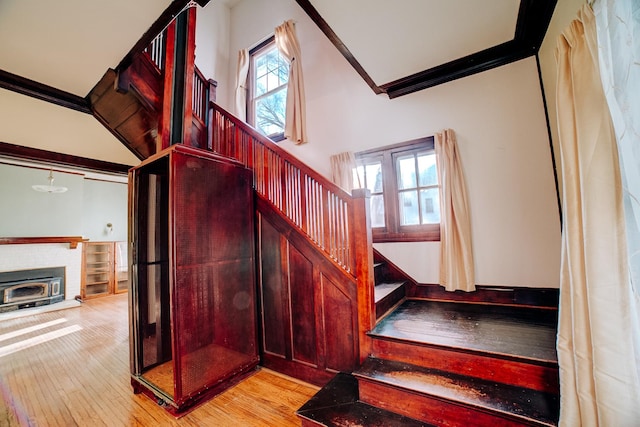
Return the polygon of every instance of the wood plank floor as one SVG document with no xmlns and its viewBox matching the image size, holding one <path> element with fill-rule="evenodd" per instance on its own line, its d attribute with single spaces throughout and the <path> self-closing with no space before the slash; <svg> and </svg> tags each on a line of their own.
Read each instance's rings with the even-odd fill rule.
<svg viewBox="0 0 640 427">
<path fill-rule="evenodd" d="M 553 363 L 557 361 L 556 348 L 557 311 L 527 307 L 505 306 L 418 300 L 407 300 L 377 325 L 371 333 L 375 336 L 386 337 L 463 349 L 468 349 L 495 354 L 510 356 Z"/>
<path fill-rule="evenodd" d="M 127 294 L 123 294 L 86 301 L 81 307 L 14 319 L 0 320 L 0 426 L 205 426 L 299 426 L 300 422 L 293 413 L 316 393 L 318 388 L 264 369 L 177 420 L 145 396 L 133 394 L 129 378 L 129 352 Z"/>
</svg>

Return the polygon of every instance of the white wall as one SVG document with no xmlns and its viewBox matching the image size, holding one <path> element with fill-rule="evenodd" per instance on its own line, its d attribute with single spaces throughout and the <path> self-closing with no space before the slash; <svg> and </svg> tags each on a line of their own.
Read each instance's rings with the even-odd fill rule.
<svg viewBox="0 0 640 427">
<path fill-rule="evenodd" d="M 288 19 L 294 19 L 301 46 L 306 91 L 309 143 L 298 147 L 285 140 L 281 146 L 326 176 L 330 175 L 329 155 L 346 150 L 358 151 L 431 135 L 444 128 L 453 128 L 457 134 L 470 196 L 477 283 L 481 284 L 538 287 L 558 287 L 560 230 L 547 131 L 535 60 L 531 58 L 489 71 L 392 100 L 383 95 L 376 96 L 302 10 L 293 0 L 244 0 L 230 9 L 230 57 L 241 48 L 250 48 L 273 33 L 273 28 Z M 433 283 L 437 281 L 439 243 L 377 244 L 384 254 L 422 283 Z M 222 107 L 230 108 L 234 82 L 219 80 L 219 92 L 227 91 L 226 100 L 220 99 Z M 229 61 L 228 77 L 235 75 L 235 61 Z"/>
<path fill-rule="evenodd" d="M 72 236 L 81 236 L 82 213 L 81 209 L 84 191 L 83 182 L 83 175 L 75 173 L 65 173 L 56 169 L 53 173 L 55 185 L 68 187 L 68 192 L 58 194 L 37 192 L 32 189 L 32 185 L 48 185 L 49 169 L 37 169 L 0 163 L 0 237 Z"/>
<path fill-rule="evenodd" d="M 84 178 L 84 195 L 82 205 L 82 235 L 92 241 L 126 241 L 128 230 L 128 212 L 127 208 L 128 188 L 127 183 L 109 182 Z M 108 223 L 112 225 L 111 232 L 107 228 Z"/>
<path fill-rule="evenodd" d="M 229 79 L 229 63 L 235 61 L 235 54 L 230 60 L 229 49 L 229 35 L 230 13 L 228 6 L 222 1 L 212 1 L 205 8 L 197 7 L 195 61 L 196 65 L 207 79 L 213 79 L 219 82 L 233 81 L 233 73 Z M 217 101 L 226 105 L 228 103 L 226 91 L 217 91 Z"/>
<path fill-rule="evenodd" d="M 120 241 L 127 240 L 127 217 L 128 189 L 126 176 L 117 177 L 87 172 L 83 173 L 66 169 L 53 168 L 54 184 L 67 187 L 68 191 L 64 193 L 43 193 L 34 191 L 31 186 L 35 184 L 48 184 L 49 170 L 23 162 L 18 162 L 13 164 L 0 162 L 0 237 L 82 236 L 93 241 Z M 106 223 L 113 223 L 113 233 L 105 233 Z"/>
</svg>

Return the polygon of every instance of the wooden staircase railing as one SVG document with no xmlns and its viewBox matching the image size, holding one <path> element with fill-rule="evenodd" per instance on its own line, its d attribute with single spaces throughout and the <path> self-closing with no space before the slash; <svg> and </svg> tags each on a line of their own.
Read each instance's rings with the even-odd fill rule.
<svg viewBox="0 0 640 427">
<path fill-rule="evenodd" d="M 355 234 L 355 222 L 362 220 L 354 216 L 355 205 L 359 200 L 302 163 L 270 140 L 217 105 L 211 103 L 211 114 L 212 118 L 210 128 L 212 145 L 209 149 L 222 155 L 235 159 L 254 171 L 254 186 L 257 193 L 276 207 L 329 257 L 334 262 L 351 275 L 356 275 L 357 238 Z"/>
<path fill-rule="evenodd" d="M 164 66 L 166 42 L 166 33 L 167 32 L 163 31 L 155 37 L 149 45 L 145 48 L 143 52 L 150 60 L 156 67 L 159 71 L 163 70 Z"/>
<path fill-rule="evenodd" d="M 371 341 L 366 334 L 375 324 L 374 282 L 372 237 L 368 209 L 368 190 L 354 190 L 351 195 L 309 167 L 272 141 L 216 104 L 210 101 L 208 112 L 208 150 L 238 161 L 253 171 L 254 188 L 259 197 L 271 204 L 291 225 L 297 229 L 331 262 L 352 278 L 357 287 L 357 302 L 359 357 L 362 362 L 370 353 Z"/>
</svg>

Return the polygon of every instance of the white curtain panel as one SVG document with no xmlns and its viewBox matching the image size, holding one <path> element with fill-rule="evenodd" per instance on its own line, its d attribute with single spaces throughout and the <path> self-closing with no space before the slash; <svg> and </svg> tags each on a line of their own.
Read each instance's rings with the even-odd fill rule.
<svg viewBox="0 0 640 427">
<path fill-rule="evenodd" d="M 440 266 L 440 283 L 448 291 L 462 290 L 468 292 L 475 290 L 474 258 L 472 248 L 470 211 L 468 201 L 465 181 L 461 161 L 454 131 L 449 128 L 435 135 L 435 149 L 441 189 L 440 201 L 441 213 L 440 227 L 441 233 Z"/>
<path fill-rule="evenodd" d="M 355 157 L 352 152 L 343 152 L 330 156 L 332 180 L 334 183 L 338 185 L 346 191 L 350 192 L 354 189 L 353 172 L 356 166 Z"/>
<path fill-rule="evenodd" d="M 292 20 L 288 20 L 275 29 L 275 39 L 276 45 L 281 53 L 290 62 L 289 78 L 287 90 L 287 98 L 284 136 L 296 144 L 301 144 L 307 142 L 306 126 L 305 97 L 300 47 L 295 30 L 295 26 Z"/>
<path fill-rule="evenodd" d="M 594 4 L 601 76 L 617 139 L 621 173 L 624 193 L 626 229 L 631 276 L 636 298 L 640 295 L 640 0 L 601 0 Z"/>
<path fill-rule="evenodd" d="M 556 54 L 558 65 L 557 107 L 563 191 L 563 217 L 558 344 L 561 396 L 560 426 L 610 426 L 625 427 L 638 426 L 640 421 L 640 388 L 637 375 L 632 320 L 635 316 L 628 269 L 621 182 L 615 136 L 599 74 L 594 14 L 587 4 L 579 12 L 578 16 L 558 39 Z"/>
<path fill-rule="evenodd" d="M 249 67 L 250 59 L 249 53 L 247 49 L 243 49 L 238 52 L 238 59 L 236 80 L 235 103 L 235 116 L 246 122 L 247 100 L 246 102 L 247 92 L 247 86 L 246 88 Z"/>
</svg>

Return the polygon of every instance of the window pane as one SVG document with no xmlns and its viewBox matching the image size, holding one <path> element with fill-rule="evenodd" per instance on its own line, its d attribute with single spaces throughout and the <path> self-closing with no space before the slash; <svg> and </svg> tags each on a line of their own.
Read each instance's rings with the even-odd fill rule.
<svg viewBox="0 0 640 427">
<path fill-rule="evenodd" d="M 417 188 L 416 180 L 415 159 L 414 155 L 408 155 L 408 156 L 397 157 L 397 166 L 398 186 L 400 190 L 404 189 Z"/>
<path fill-rule="evenodd" d="M 435 224 L 440 223 L 440 215 L 439 192 L 439 188 L 431 188 L 429 189 L 420 191 L 420 197 L 422 216 L 422 224 Z"/>
<path fill-rule="evenodd" d="M 267 53 L 266 54 L 266 60 L 268 71 L 276 70 L 279 64 L 279 54 L 278 49 L 274 48 Z"/>
<path fill-rule="evenodd" d="M 399 193 L 400 225 L 416 225 L 420 224 L 419 211 L 417 195 L 418 195 L 417 191 L 407 191 Z"/>
<path fill-rule="evenodd" d="M 375 195 L 370 198 L 370 207 L 371 227 L 385 227 L 385 222 L 384 199 L 383 195 Z"/>
<path fill-rule="evenodd" d="M 279 57 L 279 61 L 278 74 L 280 80 L 280 84 L 284 84 L 288 83 L 289 73 L 289 65 L 286 59 L 280 55 Z"/>
<path fill-rule="evenodd" d="M 438 184 L 438 180 L 436 162 L 436 158 L 434 153 L 429 154 L 425 153 L 420 153 L 418 156 L 419 182 L 419 186 L 429 186 Z"/>
<path fill-rule="evenodd" d="M 286 106 L 286 85 L 283 88 L 264 97 L 256 101 L 256 127 L 263 133 L 268 136 L 284 132 L 284 122 Z"/>
<path fill-rule="evenodd" d="M 268 76 L 264 75 L 258 78 L 257 78 L 255 87 L 256 93 L 256 97 L 262 95 L 267 92 L 267 77 Z"/>
<path fill-rule="evenodd" d="M 259 77 L 265 75 L 267 72 L 266 64 L 266 60 L 265 56 L 261 56 L 256 58 L 255 62 L 256 72 L 256 76 Z"/>
<path fill-rule="evenodd" d="M 366 188 L 370 190 L 373 193 L 381 193 L 383 190 L 382 182 L 383 183 L 382 171 L 382 167 L 381 163 L 366 164 Z"/>
<path fill-rule="evenodd" d="M 268 73 L 267 78 L 267 85 L 268 91 L 270 91 L 275 89 L 280 85 L 279 81 L 277 69 Z"/>
</svg>

